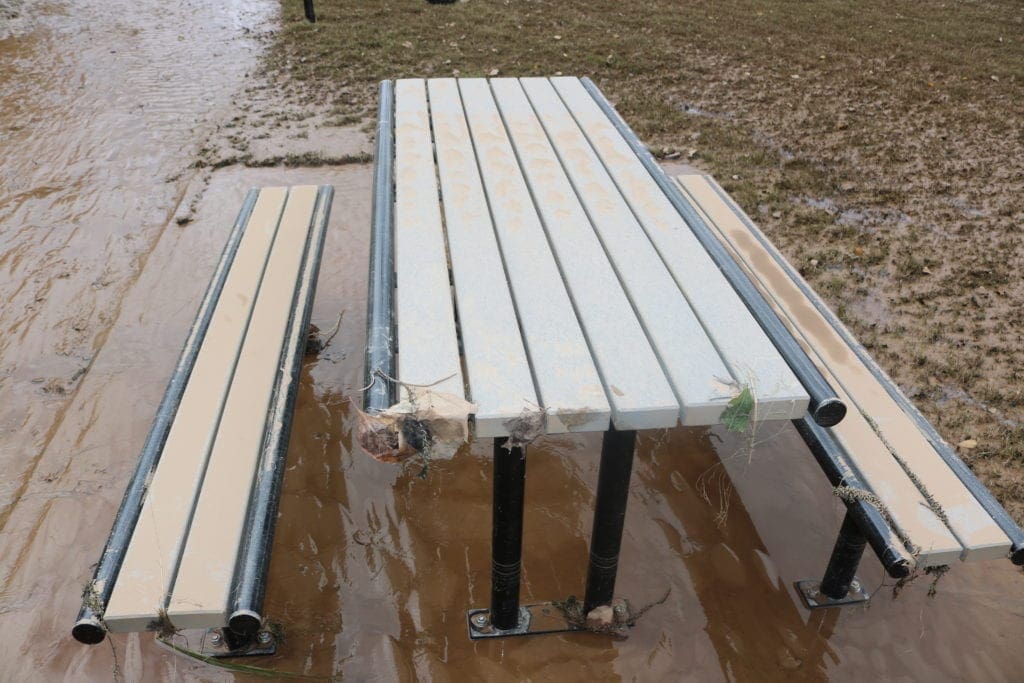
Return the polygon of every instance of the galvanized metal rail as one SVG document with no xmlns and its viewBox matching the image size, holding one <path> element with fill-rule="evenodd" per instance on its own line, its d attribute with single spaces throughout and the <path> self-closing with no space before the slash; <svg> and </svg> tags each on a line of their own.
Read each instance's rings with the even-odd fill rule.
<svg viewBox="0 0 1024 683">
<path fill-rule="evenodd" d="M 367 343 L 365 353 L 365 387 L 363 409 L 370 414 L 377 414 L 395 402 L 395 388 L 390 378 L 395 377 L 394 294 L 395 281 L 394 258 L 394 83 L 387 80 L 380 83 L 372 215 L 369 275 L 367 302 Z"/>
</svg>

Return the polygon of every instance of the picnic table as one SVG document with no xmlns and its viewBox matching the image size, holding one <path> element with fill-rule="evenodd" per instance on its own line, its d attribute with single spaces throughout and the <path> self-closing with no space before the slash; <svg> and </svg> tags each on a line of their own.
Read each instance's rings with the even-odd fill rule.
<svg viewBox="0 0 1024 683">
<path fill-rule="evenodd" d="M 469 633 L 474 639 L 561 629 L 538 626 L 540 611 L 518 603 L 526 444 L 542 434 L 604 431 L 583 613 L 612 602 L 637 430 L 792 421 L 834 486 L 864 493 L 845 497 L 848 513 L 823 580 L 800 585 L 809 607 L 845 605 L 869 598 L 853 575 L 868 542 L 892 577 L 957 559 L 984 559 L 1013 553 L 1022 561 L 1023 534 L 956 456 L 942 452 L 902 403 L 877 409 L 858 397 L 866 392 L 877 403 L 892 384 L 874 365 L 858 371 L 859 355 L 834 353 L 834 362 L 851 366 L 837 372 L 813 346 L 833 339 L 805 333 L 797 322 L 819 323 L 786 308 L 774 295 L 790 272 L 770 264 L 778 253 L 755 249 L 737 237 L 738 209 L 694 181 L 677 185 L 664 172 L 592 82 L 571 77 L 403 79 L 381 87 L 368 312 L 365 409 L 372 415 L 428 392 L 472 402 L 471 430 L 475 438 L 495 439 L 491 608 L 469 610 Z M 885 433 L 911 454 L 916 473 L 897 455 Z M 842 422 L 849 405 L 854 407 L 852 423 Z"/>
<path fill-rule="evenodd" d="M 440 442 L 454 410 L 475 439 L 493 439 L 492 604 L 466 613 L 470 638 L 487 638 L 579 629 L 551 603 L 519 605 L 526 453 L 530 442 L 548 433 L 604 432 L 582 616 L 613 601 L 637 430 L 724 425 L 741 430 L 763 422 L 791 421 L 847 510 L 823 577 L 796 583 L 807 608 L 853 605 L 871 597 L 854 575 L 868 544 L 891 578 L 955 562 L 1006 558 L 1024 565 L 1024 532 L 723 189 L 703 174 L 670 179 L 592 82 L 574 78 L 386 80 L 381 86 L 372 225 L 364 402 L 367 416 L 410 415 L 396 441 L 427 452 Z M 289 433 L 333 191 L 311 186 L 252 189 L 245 199 L 188 334 L 71 631 L 80 642 L 98 644 L 108 632 L 200 630 L 204 656 L 270 655 L 278 643 L 262 612 Z"/>
</svg>

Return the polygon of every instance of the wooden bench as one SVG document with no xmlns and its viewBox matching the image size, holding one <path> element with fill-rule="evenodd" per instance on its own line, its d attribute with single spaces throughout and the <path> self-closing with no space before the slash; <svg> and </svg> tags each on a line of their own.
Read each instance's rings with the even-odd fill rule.
<svg viewBox="0 0 1024 683">
<path fill-rule="evenodd" d="M 1009 557 L 1016 564 L 1024 564 L 1024 533 L 962 461 L 795 270 L 713 179 L 697 173 L 676 177 L 679 189 L 742 267 L 851 410 L 846 419 L 828 430 L 862 485 L 853 488 L 871 493 L 888 517 L 893 531 L 898 535 L 912 563 L 923 568 L 946 565 L 957 560 L 976 561 Z"/>
<path fill-rule="evenodd" d="M 72 635 L 84 643 L 100 643 L 107 632 L 224 628 L 224 638 L 239 648 L 253 641 L 262 624 L 261 609 L 291 420 L 333 190 L 329 185 L 251 189 L 234 225 L 162 401 L 93 578 L 86 589 L 83 606 Z M 264 649 L 271 644 L 262 633 L 258 644 Z"/>
</svg>

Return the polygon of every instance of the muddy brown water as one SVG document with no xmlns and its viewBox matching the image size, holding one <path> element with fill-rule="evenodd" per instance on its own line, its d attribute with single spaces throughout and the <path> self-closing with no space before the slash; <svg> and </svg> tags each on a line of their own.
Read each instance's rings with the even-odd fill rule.
<svg viewBox="0 0 1024 683">
<path fill-rule="evenodd" d="M 285 627 L 286 641 L 276 656 L 246 663 L 306 675 L 381 680 L 1018 680 L 1024 654 L 1017 641 L 1024 625 L 1024 578 L 1006 562 L 955 566 L 928 599 L 923 578 L 894 600 L 873 557 L 866 558 L 860 577 L 878 593 L 868 609 L 808 613 L 791 584 L 821 572 L 843 513 L 820 472 L 790 426 L 762 426 L 752 449 L 746 438 L 711 429 L 644 433 L 638 445 L 617 592 L 639 605 L 669 594 L 623 640 L 581 633 L 471 643 L 463 612 L 489 599 L 490 486 L 489 443 L 476 443 L 417 477 L 420 467 L 377 464 L 353 447 L 353 396 L 361 383 L 371 174 L 369 166 L 310 169 L 222 169 L 213 174 L 197 205 L 194 221 L 182 227 L 170 219 L 198 185 L 189 165 L 206 132 L 231 115 L 230 98 L 259 54 L 253 35 L 275 19 L 273 3 L 33 2 L 15 37 L 0 40 L 0 495 L 0 680 L 111 680 L 116 666 L 125 680 L 229 680 L 234 674 L 168 652 L 149 634 L 116 635 L 100 646 L 86 647 L 69 638 L 82 587 L 88 579 L 208 277 L 247 186 L 298 183 L 334 183 L 337 191 L 313 319 L 324 330 L 343 315 L 339 335 L 303 368 L 265 610 Z M 597 435 L 549 437 L 529 448 L 523 601 L 544 601 L 582 593 L 599 449 Z"/>
</svg>

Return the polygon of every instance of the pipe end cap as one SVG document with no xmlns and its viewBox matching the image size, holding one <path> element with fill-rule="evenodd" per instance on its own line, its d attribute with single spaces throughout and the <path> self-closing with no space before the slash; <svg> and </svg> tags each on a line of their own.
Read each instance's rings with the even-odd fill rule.
<svg viewBox="0 0 1024 683">
<path fill-rule="evenodd" d="M 818 425 L 826 428 L 835 426 L 841 422 L 847 413 L 847 407 L 845 403 L 837 398 L 830 398 L 821 402 L 815 407 L 812 415 L 815 421 Z"/>
<path fill-rule="evenodd" d="M 228 626 L 232 632 L 240 636 L 252 637 L 256 635 L 262 626 L 262 619 L 258 613 L 250 610 L 238 610 L 232 614 L 228 622 Z"/>
<path fill-rule="evenodd" d="M 72 636 L 78 641 L 84 644 L 93 645 L 101 643 L 105 638 L 107 631 L 98 618 L 92 617 L 80 619 L 72 629 Z"/>
</svg>

